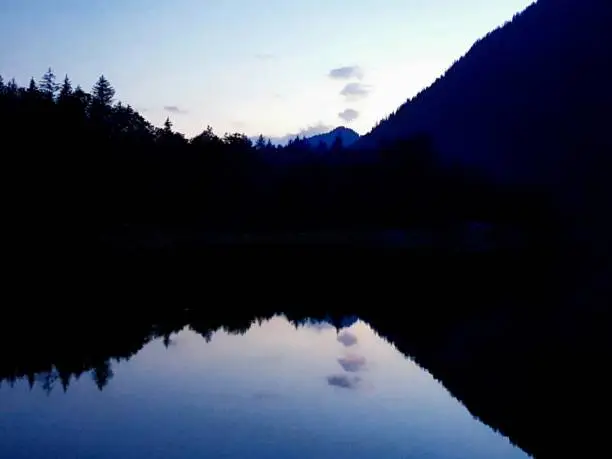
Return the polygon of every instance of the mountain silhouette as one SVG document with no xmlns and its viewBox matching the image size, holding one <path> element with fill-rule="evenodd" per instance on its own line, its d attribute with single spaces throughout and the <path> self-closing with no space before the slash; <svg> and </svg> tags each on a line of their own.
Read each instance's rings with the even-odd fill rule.
<svg viewBox="0 0 612 459">
<path fill-rule="evenodd" d="M 280 146 L 260 135 L 254 140 L 238 132 L 217 136 L 209 125 L 191 140 L 174 130 L 170 117 L 157 128 L 130 106 L 115 100 L 115 89 L 103 74 L 88 93 L 66 77 L 60 85 L 51 69 L 21 88 L 14 79 L 0 79 L 0 114 L 4 143 L 32 153 L 11 156 L 15 188 L 29 191 L 12 203 L 14 238 L 35 253 L 70 246 L 78 255 L 85 246 L 105 254 L 107 248 L 168 250 L 214 244 L 222 234 L 269 231 L 272 238 L 283 232 L 333 232 L 353 244 L 364 244 L 354 235 L 367 230 L 377 234 L 395 232 L 385 240 L 407 240 L 395 230 L 429 231 L 432 248 L 458 247 L 470 227 L 502 226 L 489 247 L 514 245 L 506 235 L 519 234 L 523 248 L 566 247 L 575 234 L 600 256 L 602 242 L 612 242 L 612 220 L 606 215 L 612 193 L 609 123 L 612 33 L 608 25 L 611 6 L 608 0 L 541 0 L 480 41 L 440 79 L 360 140 L 355 132 L 342 127 L 320 136 L 328 127 L 311 126 Z M 41 233 L 35 220 L 61 221 Z M 384 144 L 374 149 L 344 148 L 356 138 L 355 147 Z M 26 224 L 22 215 L 35 219 Z"/>
<path fill-rule="evenodd" d="M 594 215 L 610 194 L 611 188 L 607 179 L 611 168 L 612 139 L 607 128 L 612 101 L 612 29 L 609 25 L 612 18 L 612 3 L 608 0 L 540 0 L 476 42 L 469 51 L 429 87 L 407 102 L 358 141 L 354 147 L 372 148 L 388 142 L 423 134 L 429 134 L 442 162 L 472 167 L 501 182 L 543 187 L 550 190 L 562 207 L 584 210 L 589 207 Z"/>
<path fill-rule="evenodd" d="M 340 138 L 344 147 L 352 146 L 360 137 L 360 135 L 352 129 L 340 126 L 327 133 L 316 135 L 306 139 L 312 147 L 316 147 L 323 143 L 328 148 L 332 147 L 337 138 Z"/>
</svg>

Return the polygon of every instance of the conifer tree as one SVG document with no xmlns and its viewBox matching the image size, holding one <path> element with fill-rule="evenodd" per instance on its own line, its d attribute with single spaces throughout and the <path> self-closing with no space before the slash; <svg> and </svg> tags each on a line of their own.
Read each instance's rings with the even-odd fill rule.
<svg viewBox="0 0 612 459">
<path fill-rule="evenodd" d="M 92 92 L 92 99 L 94 104 L 105 107 L 110 107 L 116 92 L 104 75 L 102 74 L 94 86 Z"/>
<path fill-rule="evenodd" d="M 59 88 L 59 86 L 56 81 L 56 77 L 51 68 L 50 67 L 41 79 L 39 87 L 42 94 L 46 97 L 50 99 L 54 99 L 57 92 Z"/>
<path fill-rule="evenodd" d="M 58 98 L 60 100 L 67 100 L 73 93 L 72 85 L 68 75 L 66 75 L 63 82 L 62 86 L 61 86 Z"/>
</svg>

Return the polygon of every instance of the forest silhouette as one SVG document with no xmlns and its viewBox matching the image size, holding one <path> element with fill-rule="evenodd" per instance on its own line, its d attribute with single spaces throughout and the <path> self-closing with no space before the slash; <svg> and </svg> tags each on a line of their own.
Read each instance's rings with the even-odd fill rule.
<svg viewBox="0 0 612 459">
<path fill-rule="evenodd" d="M 598 258 L 603 251 L 612 254 L 612 221 L 607 214 L 612 196 L 609 177 L 612 169 L 612 138 L 609 134 L 609 108 L 612 104 L 610 77 L 612 70 L 612 30 L 609 25 L 612 14 L 612 3 L 608 0 L 538 0 L 478 40 L 429 86 L 410 98 L 359 140 L 356 147 L 365 148 L 427 132 L 441 162 L 459 161 L 466 167 L 477 170 L 499 183 L 530 184 L 544 189 L 557 212 L 564 215 L 564 229 L 571 232 Z"/>
<path fill-rule="evenodd" d="M 33 78 L 27 87 L 21 87 L 13 80 L 0 79 L 0 112 L 11 182 L 18 192 L 9 207 L 15 239 L 23 241 L 25 247 L 35 245 L 40 249 L 54 245 L 84 249 L 138 247 L 148 224 L 155 223 L 157 230 L 170 227 L 193 230 L 185 239 L 187 245 L 197 243 L 197 230 L 249 232 L 258 231 L 377 230 L 389 228 L 441 228 L 468 221 L 484 221 L 491 224 L 516 226 L 543 244 L 551 240 L 554 217 L 544 192 L 533 188 L 503 187 L 459 166 L 440 165 L 426 133 L 372 149 L 344 148 L 340 137 L 328 148 L 322 141 L 315 147 L 306 139 L 295 138 L 285 146 L 274 146 L 261 135 L 255 143 L 239 132 L 217 136 L 210 126 L 190 140 L 174 130 L 170 118 L 158 129 L 129 105 L 114 101 L 115 91 L 108 79 L 102 75 L 89 93 L 72 83 L 67 75 L 60 83 L 50 68 L 37 83 Z"/>
<path fill-rule="evenodd" d="M 67 391 L 77 377 L 89 373 L 100 390 L 112 383 L 114 361 L 132 358 L 152 339 L 166 340 L 187 325 L 207 339 L 220 328 L 243 334 L 255 318 L 265 319 L 281 312 L 298 323 L 305 318 L 357 315 L 437 378 L 477 416 L 536 457 L 597 455 L 606 438 L 605 423 L 591 412 L 609 399 L 610 323 L 610 232 L 609 204 L 610 138 L 608 134 L 610 93 L 609 25 L 609 0 L 541 0 L 480 41 L 438 81 L 397 110 L 354 145 L 313 143 L 296 137 L 285 146 L 274 146 L 261 135 L 254 143 L 242 133 L 216 134 L 210 126 L 191 139 L 175 131 L 171 120 L 156 128 L 132 107 L 116 100 L 112 82 L 102 75 L 88 91 L 50 70 L 22 87 L 8 75 L 0 78 L 0 122 L 8 196 L 5 210 L 6 242 L 15 255 L 4 278 L 16 294 L 0 320 L 0 380 L 10 384 L 22 378 L 49 391 L 59 384 Z M 150 247 L 187 252 L 223 239 L 209 235 L 267 233 L 271 242 L 282 240 L 280 234 L 337 231 L 350 243 L 351 233 L 417 229 L 433 237 L 438 251 L 379 253 L 352 251 L 335 260 L 314 250 L 274 251 L 267 247 L 255 257 L 235 257 L 223 250 L 180 260 L 140 258 L 136 264 L 98 259 L 90 254 L 127 253 Z M 497 248 L 478 255 L 447 256 L 485 229 Z M 577 225 L 590 254 L 576 256 L 567 230 Z M 83 255 L 85 264 L 70 258 L 71 254 Z M 518 248 L 509 235 L 520 234 Z M 513 181 L 497 181 L 504 174 Z"/>
</svg>

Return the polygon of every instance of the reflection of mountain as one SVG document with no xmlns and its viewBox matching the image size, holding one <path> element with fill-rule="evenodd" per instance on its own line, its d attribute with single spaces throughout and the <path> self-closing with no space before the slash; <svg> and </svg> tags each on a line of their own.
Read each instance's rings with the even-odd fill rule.
<svg viewBox="0 0 612 459">
<path fill-rule="evenodd" d="M 319 330 L 333 329 L 335 327 L 327 321 L 323 320 L 315 320 L 311 318 L 308 318 L 303 320 L 298 320 L 294 322 L 296 327 L 302 326 L 314 329 Z"/>
<path fill-rule="evenodd" d="M 350 327 L 358 321 L 359 317 L 352 315 L 346 315 L 338 314 L 333 317 L 329 316 L 325 316 L 321 319 L 316 319 L 309 318 L 301 320 L 295 320 L 296 324 L 313 328 L 319 328 L 323 329 L 332 327 L 339 330 Z"/>
<path fill-rule="evenodd" d="M 358 317 L 353 315 L 354 316 L 349 316 L 341 318 L 340 321 L 341 327 L 339 328 L 349 328 L 354 324 L 360 319 Z"/>
<path fill-rule="evenodd" d="M 451 263 L 424 265 L 413 272 L 400 265 L 393 277 L 389 273 L 368 290 L 363 290 L 365 280 L 352 277 L 353 291 L 339 283 L 331 290 L 332 281 L 309 293 L 313 300 L 308 307 L 289 307 L 289 298 L 271 289 L 268 297 L 244 286 L 236 289 L 243 295 L 249 290 L 252 303 L 260 301 L 262 305 L 242 314 L 235 308 L 216 307 L 221 296 L 211 294 L 197 309 L 191 300 L 189 310 L 177 307 L 178 299 L 154 308 L 90 307 L 80 311 L 43 311 L 31 317 L 25 314 L 6 316 L 0 324 L 0 379 L 10 381 L 25 377 L 47 389 L 60 381 L 66 388 L 73 378 L 88 372 L 101 389 L 112 375 L 112 361 L 128 359 L 154 338 L 167 338 L 187 325 L 208 340 L 220 329 L 242 334 L 257 320 L 264 320 L 283 310 L 297 326 L 302 326 L 305 317 L 330 318 L 336 325 L 351 310 L 400 350 L 431 372 L 482 421 L 498 429 L 524 450 L 538 456 L 551 457 L 561 445 L 568 452 L 575 446 L 586 457 L 588 449 L 597 447 L 599 422 L 590 415 L 591 407 L 601 405 L 607 393 L 609 378 L 606 374 L 610 355 L 608 306 L 587 303 L 589 299 L 602 299 L 603 290 L 582 292 L 581 309 L 573 308 L 565 301 L 576 293 L 568 288 L 580 278 L 565 272 L 547 272 L 535 260 L 524 260 L 517 269 L 518 258 L 497 265 L 485 258 L 467 265 Z M 346 389 L 356 387 L 361 377 L 360 370 L 368 363 L 350 348 L 345 350 L 329 383 Z M 304 288 L 293 291 L 297 299 L 305 292 Z M 229 295 L 225 304 L 233 304 Z M 586 436 L 580 428 L 590 430 Z"/>
</svg>

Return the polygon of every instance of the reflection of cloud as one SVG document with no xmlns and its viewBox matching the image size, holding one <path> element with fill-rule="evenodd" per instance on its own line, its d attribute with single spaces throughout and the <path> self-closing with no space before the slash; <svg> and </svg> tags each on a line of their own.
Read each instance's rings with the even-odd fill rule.
<svg viewBox="0 0 612 459">
<path fill-rule="evenodd" d="M 357 355 L 350 355 L 348 356 L 342 357 L 338 359 L 339 363 L 345 371 L 350 372 L 358 372 L 362 370 L 366 363 L 365 357 Z"/>
<path fill-rule="evenodd" d="M 344 80 L 355 78 L 360 80 L 363 76 L 363 72 L 360 67 L 355 65 L 356 66 L 347 66 L 343 67 L 335 68 L 330 71 L 328 76 L 333 79 Z"/>
<path fill-rule="evenodd" d="M 356 344 L 358 340 L 356 336 L 353 334 L 347 331 L 343 331 L 338 335 L 337 340 L 345 346 L 350 347 Z"/>
<path fill-rule="evenodd" d="M 327 377 L 327 381 L 330 386 L 333 386 L 346 389 L 356 389 L 361 380 L 358 376 L 340 375 L 333 375 Z"/>
</svg>

